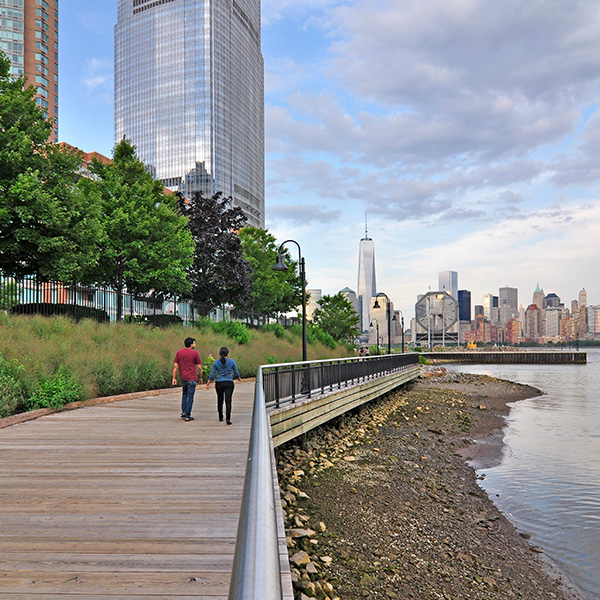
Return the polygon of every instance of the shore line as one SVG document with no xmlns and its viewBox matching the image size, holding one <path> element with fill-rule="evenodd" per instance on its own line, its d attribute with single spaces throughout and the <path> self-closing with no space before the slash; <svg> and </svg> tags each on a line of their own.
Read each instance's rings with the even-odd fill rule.
<svg viewBox="0 0 600 600">
<path fill-rule="evenodd" d="M 529 541 L 527 532 L 519 532 L 478 485 L 476 471 L 469 463 L 497 461 L 502 447 L 502 428 L 511 403 L 541 394 L 536 388 L 484 376 L 448 372 L 442 367 L 428 367 L 421 378 L 404 389 L 350 415 L 295 444 L 288 445 L 278 453 L 278 466 L 297 598 L 345 598 L 375 600 L 391 598 L 503 600 L 522 597 L 540 600 L 580 600 L 584 598 L 541 550 Z M 312 567 L 296 565 L 300 552 Z M 313 532 L 313 537 L 304 536 L 296 530 Z M 325 594 L 325 583 L 333 590 Z"/>
</svg>

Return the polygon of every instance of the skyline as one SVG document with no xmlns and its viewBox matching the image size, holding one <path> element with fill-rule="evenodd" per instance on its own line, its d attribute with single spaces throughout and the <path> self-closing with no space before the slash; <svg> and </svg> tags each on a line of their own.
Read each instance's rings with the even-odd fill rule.
<svg viewBox="0 0 600 600">
<path fill-rule="evenodd" d="M 440 271 L 451 270 L 459 272 L 459 289 L 471 289 L 473 305 L 503 285 L 518 288 L 525 299 L 537 284 L 568 302 L 585 286 L 589 304 L 600 304 L 600 284 L 595 277 L 600 232 L 600 204 L 598 200 L 600 121 L 598 102 L 600 90 L 600 7 L 591 1 L 546 3 L 540 1 L 524 4 L 511 0 L 495 6 L 472 0 L 453 5 L 437 0 L 416 4 L 403 0 L 338 1 L 310 0 L 301 6 L 284 0 L 262 0 L 262 38 L 265 63 L 266 178 L 266 226 L 279 241 L 292 237 L 300 243 L 306 262 L 308 285 L 330 295 L 345 287 L 355 288 L 365 211 L 369 212 L 369 233 L 375 244 L 378 286 L 404 314 L 413 316 L 417 295 L 435 289 Z M 112 83 L 113 26 L 116 22 L 116 0 L 99 7 L 89 0 L 60 0 L 59 139 L 89 151 L 110 155 L 113 144 Z"/>
</svg>

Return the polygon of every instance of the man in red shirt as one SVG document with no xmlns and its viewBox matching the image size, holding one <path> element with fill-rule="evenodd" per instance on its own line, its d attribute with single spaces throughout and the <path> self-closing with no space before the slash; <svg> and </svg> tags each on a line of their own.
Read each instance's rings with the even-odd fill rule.
<svg viewBox="0 0 600 600">
<path fill-rule="evenodd" d="M 196 342 L 194 338 L 189 337 L 184 340 L 185 347 L 177 352 L 175 357 L 172 378 L 172 384 L 177 386 L 177 380 L 176 376 L 178 367 L 182 386 L 182 393 L 181 416 L 185 421 L 190 421 L 194 420 L 191 414 L 196 386 L 199 378 L 201 384 L 203 383 L 201 361 L 199 353 L 195 350 Z"/>
</svg>

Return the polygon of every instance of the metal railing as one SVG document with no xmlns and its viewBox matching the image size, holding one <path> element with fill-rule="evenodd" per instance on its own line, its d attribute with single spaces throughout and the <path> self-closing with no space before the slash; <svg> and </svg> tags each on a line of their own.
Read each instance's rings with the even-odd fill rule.
<svg viewBox="0 0 600 600">
<path fill-rule="evenodd" d="M 277 520 L 274 479 L 274 469 L 270 427 L 264 399 L 262 367 L 259 367 L 256 380 L 252 424 L 242 500 L 232 574 L 229 591 L 229 600 L 282 600 L 281 570 L 278 543 Z"/>
<path fill-rule="evenodd" d="M 325 392 L 393 373 L 419 364 L 419 354 L 393 354 L 384 356 L 266 365 L 259 367 L 256 380 L 252 422 L 244 485 L 233 567 L 229 591 L 229 600 L 282 600 L 282 586 L 278 536 L 275 483 L 276 473 L 272 448 L 270 422 L 267 412 L 267 404 L 277 405 L 287 396 L 292 401 L 301 396 L 309 397 L 316 392 Z"/>
<path fill-rule="evenodd" d="M 408 368 L 419 363 L 419 356 L 415 353 L 409 353 L 355 358 L 351 358 L 266 365 L 262 367 L 265 401 L 268 407 L 279 407 L 282 402 L 294 402 L 300 398 L 310 398 L 316 393 L 322 393 L 329 392 Z"/>
</svg>

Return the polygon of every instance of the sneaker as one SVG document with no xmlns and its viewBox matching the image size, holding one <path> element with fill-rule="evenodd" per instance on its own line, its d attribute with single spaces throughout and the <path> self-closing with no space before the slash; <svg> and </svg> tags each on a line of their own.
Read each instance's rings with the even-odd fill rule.
<svg viewBox="0 0 600 600">
<path fill-rule="evenodd" d="M 194 419 L 194 417 L 190 417 L 192 416 L 188 417 L 186 417 L 185 416 L 184 421 L 188 422 L 186 421 L 193 421 Z"/>
<path fill-rule="evenodd" d="M 221 421 L 223 421 L 223 416 L 219 416 L 219 421 L 223 422 Z"/>
<path fill-rule="evenodd" d="M 232 421 L 228 420 L 226 421 L 227 425 L 232 425 Z"/>
</svg>

